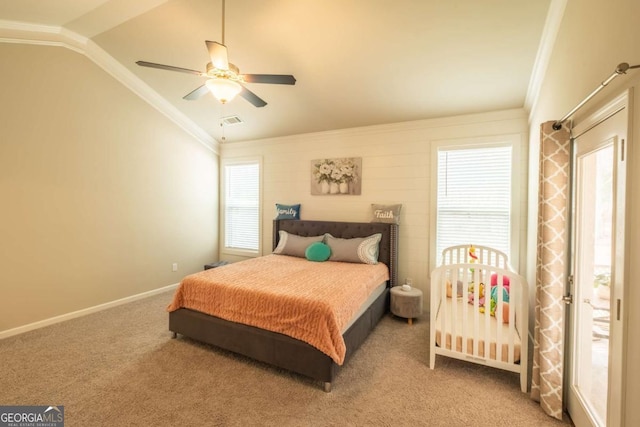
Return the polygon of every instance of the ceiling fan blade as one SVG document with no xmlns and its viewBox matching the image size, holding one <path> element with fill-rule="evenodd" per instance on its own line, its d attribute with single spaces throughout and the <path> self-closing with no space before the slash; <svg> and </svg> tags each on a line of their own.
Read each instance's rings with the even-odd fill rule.
<svg viewBox="0 0 640 427">
<path fill-rule="evenodd" d="M 296 79 L 291 75 L 283 75 L 261 74 L 245 74 L 241 76 L 245 82 L 250 83 L 259 83 L 276 84 L 295 85 Z"/>
<path fill-rule="evenodd" d="M 256 107 L 261 108 L 259 107 L 263 107 L 268 104 L 267 103 L 255 94 L 248 89 L 246 87 L 242 86 L 242 91 L 238 94 L 241 96 L 252 104 Z"/>
<path fill-rule="evenodd" d="M 211 41 L 205 41 L 211 58 L 212 63 L 214 67 L 223 70 L 228 70 L 229 66 L 226 46 L 217 42 Z"/>
<path fill-rule="evenodd" d="M 136 64 L 140 66 L 148 67 L 167 70 L 171 71 L 175 71 L 203 76 L 205 74 L 199 71 L 178 67 L 167 65 L 154 63 L 143 61 L 137 61 Z"/>
<path fill-rule="evenodd" d="M 209 92 L 209 91 L 206 85 L 202 85 L 188 94 L 183 97 L 183 99 L 188 100 L 194 100 L 198 99 L 204 95 Z"/>
</svg>

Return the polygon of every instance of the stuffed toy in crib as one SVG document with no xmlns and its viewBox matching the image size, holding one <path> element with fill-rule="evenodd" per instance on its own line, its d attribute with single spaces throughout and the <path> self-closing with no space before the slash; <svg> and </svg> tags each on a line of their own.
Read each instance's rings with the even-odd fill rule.
<svg viewBox="0 0 640 427">
<path fill-rule="evenodd" d="M 491 277 L 490 302 L 489 307 L 490 315 L 495 317 L 498 300 L 498 279 L 496 274 L 492 274 Z M 502 317 L 503 323 L 508 323 L 509 319 L 509 281 L 508 277 L 503 277 L 503 284 L 502 288 L 503 292 L 502 299 L 503 304 Z M 479 309 L 481 313 L 485 312 L 486 301 L 485 294 L 485 287 L 484 283 L 480 283 L 479 294 Z M 473 282 L 469 282 L 468 297 L 469 304 L 473 304 L 475 297 L 475 288 Z"/>
</svg>

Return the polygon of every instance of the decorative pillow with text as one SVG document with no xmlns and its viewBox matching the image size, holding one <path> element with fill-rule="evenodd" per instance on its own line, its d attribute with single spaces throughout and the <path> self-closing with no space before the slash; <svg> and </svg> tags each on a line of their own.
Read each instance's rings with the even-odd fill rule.
<svg viewBox="0 0 640 427">
<path fill-rule="evenodd" d="M 371 209 L 373 218 L 371 222 L 390 223 L 395 224 L 399 224 L 400 218 L 400 212 L 403 204 L 384 205 L 380 204 L 372 204 Z"/>
<path fill-rule="evenodd" d="M 276 211 L 277 215 L 275 219 L 277 220 L 282 219 L 293 219 L 300 220 L 300 209 L 301 205 L 299 204 L 291 205 L 287 205 L 276 203 Z"/>
</svg>

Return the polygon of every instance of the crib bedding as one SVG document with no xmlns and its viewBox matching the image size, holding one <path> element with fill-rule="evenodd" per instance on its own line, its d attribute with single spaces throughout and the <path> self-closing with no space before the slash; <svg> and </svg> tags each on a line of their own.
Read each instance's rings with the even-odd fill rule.
<svg viewBox="0 0 640 427">
<path fill-rule="evenodd" d="M 459 352 L 463 352 L 463 330 L 466 330 L 467 342 L 466 352 L 469 356 L 474 354 L 474 341 L 478 343 L 478 357 L 487 357 L 493 360 L 497 360 L 498 327 L 502 329 L 501 334 L 504 338 L 509 336 L 509 324 L 496 319 L 492 315 L 490 319 L 489 342 L 489 355 L 485 356 L 485 341 L 487 340 L 486 331 L 484 323 L 484 315 L 480 316 L 479 334 L 474 336 L 476 316 L 474 314 L 475 309 L 473 305 L 468 304 L 466 300 L 451 298 L 446 298 L 446 311 L 451 314 L 453 310 L 453 303 L 457 304 L 457 315 L 453 322 L 447 322 L 442 322 L 441 316 L 443 311 L 441 306 L 436 318 L 436 344 L 441 347 L 452 351 L 452 338 L 453 328 L 455 325 L 455 346 L 454 351 Z M 517 328 L 513 345 L 514 363 L 520 362 L 521 346 L 520 335 Z M 500 361 L 507 363 L 509 362 L 509 344 L 505 342 L 501 344 L 502 349 L 501 354 Z M 444 323 L 444 329 L 445 343 L 441 342 L 443 334 L 442 327 Z M 467 311 L 466 316 L 462 315 L 463 310 Z"/>
<path fill-rule="evenodd" d="M 336 364 L 343 365 L 346 349 L 342 334 L 348 327 L 369 298 L 374 298 L 372 294 L 385 290 L 385 283 L 389 278 L 389 269 L 383 262 L 373 265 L 338 262 L 313 262 L 302 258 L 272 254 L 189 275 L 183 279 L 167 309 L 171 312 L 181 308 L 187 308 L 230 321 L 240 323 L 283 334 L 306 342 L 329 356 Z"/>
</svg>

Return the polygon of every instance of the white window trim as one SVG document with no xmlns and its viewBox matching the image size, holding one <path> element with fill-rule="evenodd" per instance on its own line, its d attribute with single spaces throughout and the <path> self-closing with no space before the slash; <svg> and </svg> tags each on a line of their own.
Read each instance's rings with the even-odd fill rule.
<svg viewBox="0 0 640 427">
<path fill-rule="evenodd" d="M 450 149 L 463 148 L 488 148 L 502 146 L 511 146 L 512 150 L 511 213 L 509 262 L 515 270 L 519 271 L 521 228 L 522 206 L 523 196 L 521 190 L 522 171 L 521 152 L 522 134 L 506 134 L 500 135 L 432 141 L 431 154 L 430 223 L 430 236 L 434 236 L 430 241 L 429 272 L 437 267 L 437 260 L 440 255 L 436 253 L 437 209 L 438 150 L 442 148 Z"/>
<path fill-rule="evenodd" d="M 257 257 L 262 255 L 262 243 L 263 191 L 263 161 L 261 157 L 239 157 L 237 158 L 227 158 L 221 160 L 220 175 L 219 181 L 220 185 L 219 191 L 220 197 L 220 209 L 219 213 L 220 219 L 220 254 L 245 257 Z M 229 248 L 225 246 L 226 218 L 226 193 L 225 189 L 226 183 L 225 170 L 226 166 L 249 164 L 256 164 L 257 162 L 259 169 L 259 202 L 258 215 L 259 219 L 258 230 L 258 251 Z"/>
</svg>

